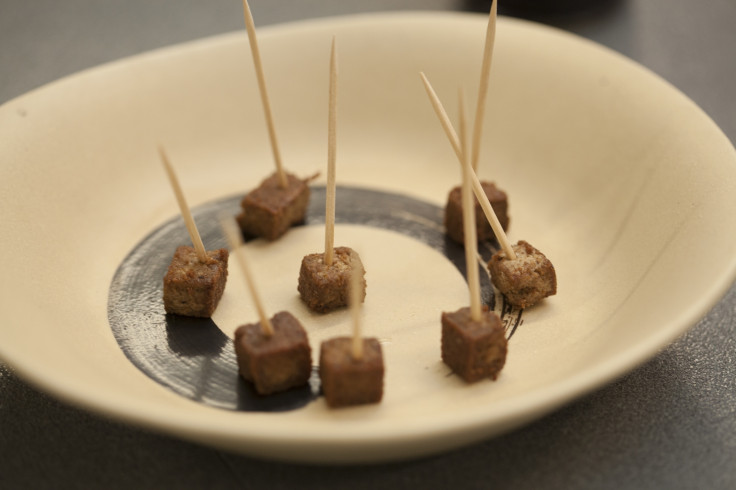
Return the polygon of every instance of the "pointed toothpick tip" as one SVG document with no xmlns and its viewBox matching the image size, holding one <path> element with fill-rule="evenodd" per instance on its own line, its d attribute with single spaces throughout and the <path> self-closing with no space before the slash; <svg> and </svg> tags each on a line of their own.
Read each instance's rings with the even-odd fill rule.
<svg viewBox="0 0 736 490">
<path fill-rule="evenodd" d="M 471 165 L 474 171 L 477 173 L 483 122 L 487 95 L 490 77 L 490 73 L 495 40 L 497 12 L 497 1 L 493 0 L 490 10 L 485 39 L 477 101 L 473 131 Z"/>
</svg>

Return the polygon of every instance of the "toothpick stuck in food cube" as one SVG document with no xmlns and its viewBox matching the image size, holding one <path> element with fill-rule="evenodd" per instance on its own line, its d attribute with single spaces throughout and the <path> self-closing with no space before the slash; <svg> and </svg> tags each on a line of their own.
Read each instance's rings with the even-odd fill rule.
<svg viewBox="0 0 736 490">
<path fill-rule="evenodd" d="M 242 211 L 236 218 L 244 235 L 248 237 L 260 237 L 273 241 L 285 234 L 292 226 L 300 224 L 305 221 L 310 192 L 308 185 L 309 179 L 301 179 L 285 171 L 282 164 L 271 107 L 252 14 L 247 0 L 243 0 L 244 17 L 266 122 L 270 142 L 276 168 L 275 172 L 261 182 L 259 186 L 248 193 L 241 202 Z"/>
<path fill-rule="evenodd" d="M 259 322 L 239 326 L 234 332 L 234 346 L 240 374 L 245 380 L 251 382 L 258 394 L 267 395 L 284 391 L 307 384 L 311 375 L 311 349 L 306 331 L 300 322 L 290 313 L 286 311 L 279 312 L 269 319 L 259 295 L 244 252 L 241 240 L 233 222 L 223 222 L 223 228 L 231 248 L 240 264 L 254 303 L 258 312 Z"/>
<path fill-rule="evenodd" d="M 159 155 L 168 177 L 192 242 L 193 247 L 182 245 L 176 249 L 163 280 L 163 301 L 165 313 L 197 317 L 211 317 L 218 305 L 224 291 L 228 273 L 228 251 L 224 249 L 206 251 L 174 170 L 163 147 L 159 147 Z"/>
<path fill-rule="evenodd" d="M 377 403 L 381 401 L 383 396 L 384 370 L 385 371 L 381 346 L 376 338 L 363 338 L 361 330 L 361 276 L 353 272 L 351 280 L 351 297 L 350 306 L 353 325 L 353 337 L 338 337 L 322 342 L 320 354 L 320 374 L 322 389 L 327 405 L 332 408 Z"/>
<path fill-rule="evenodd" d="M 470 160 L 474 172 L 478 174 L 478 167 L 486 102 L 490 78 L 491 64 L 495 39 L 497 11 L 497 1 L 493 0 L 489 13 L 480 73 L 480 78 L 473 129 L 472 148 Z M 444 224 L 447 236 L 456 243 L 463 244 L 464 240 L 461 195 L 460 186 L 455 186 L 448 192 L 444 216 Z M 473 192 L 481 192 L 485 195 L 497 218 L 501 228 L 504 232 L 508 230 L 510 223 L 508 199 L 507 193 L 497 186 L 494 181 L 479 181 L 480 188 Z M 476 237 L 479 242 L 491 241 L 497 236 L 490 223 L 490 218 L 483 219 L 480 202 L 476 201 Z M 435 104 L 435 110 L 439 109 Z M 431 88 L 427 87 L 429 93 Z"/>
<path fill-rule="evenodd" d="M 323 253 L 309 254 L 303 258 L 299 275 L 298 290 L 302 299 L 311 310 L 321 313 L 325 313 L 348 305 L 350 276 L 356 271 L 360 276 L 360 300 L 364 300 L 366 293 L 365 270 L 359 255 L 350 247 L 334 247 L 336 180 L 335 176 L 336 144 L 337 66 L 336 53 L 336 43 L 333 37 L 331 51 L 328 120 L 328 170 L 326 194 L 325 235 L 325 249 Z"/>
<path fill-rule="evenodd" d="M 496 379 L 505 363 L 507 348 L 507 342 L 500 319 L 497 314 L 481 304 L 475 226 L 468 226 L 475 221 L 470 180 L 473 174 L 470 162 L 465 127 L 463 103 L 461 97 L 460 108 L 460 153 L 463 172 L 462 183 L 463 210 L 467 277 L 470 296 L 470 307 L 441 315 L 441 356 L 444 363 L 467 382 L 474 382 L 484 378 Z"/>
<path fill-rule="evenodd" d="M 502 225 L 496 213 L 484 191 L 480 181 L 474 171 L 471 174 L 471 182 L 474 194 L 493 231 L 496 238 L 504 251 L 506 251 L 509 257 L 513 257 L 514 253 L 508 240 Z M 420 73 L 425 88 L 436 114 L 461 165 L 463 165 L 464 159 L 457 134 L 454 129 L 440 100 L 424 73 Z"/>
</svg>

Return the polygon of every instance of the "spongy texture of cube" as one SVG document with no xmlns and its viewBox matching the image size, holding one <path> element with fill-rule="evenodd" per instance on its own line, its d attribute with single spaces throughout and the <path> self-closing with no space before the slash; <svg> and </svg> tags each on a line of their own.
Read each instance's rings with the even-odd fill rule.
<svg viewBox="0 0 736 490">
<path fill-rule="evenodd" d="M 302 299 L 311 310 L 321 313 L 325 313 L 348 305 L 350 279 L 354 266 L 361 276 L 361 301 L 365 300 L 366 292 L 365 270 L 358 253 L 348 247 L 335 247 L 333 263 L 329 266 L 325 264 L 324 257 L 322 253 L 308 255 L 303 258 L 298 279 L 298 290 Z"/>
<path fill-rule="evenodd" d="M 271 320 L 274 330 L 273 336 L 265 335 L 260 323 L 241 325 L 235 332 L 234 344 L 240 373 L 244 379 L 253 383 L 257 392 L 264 395 L 283 391 L 307 384 L 312 372 L 311 351 L 306 331 L 298 320 L 288 312 L 283 311 L 276 314 Z"/>
<path fill-rule="evenodd" d="M 498 315 L 486 309 L 482 312 L 480 321 L 472 320 L 469 308 L 462 308 L 454 312 L 449 313 L 443 312 L 441 318 L 442 331 L 441 340 L 441 354 L 443 362 L 449 366 L 454 372 L 467 382 L 475 382 L 485 378 L 496 379 L 505 364 L 507 352 L 507 341 L 503 327 Z"/>
<path fill-rule="evenodd" d="M 194 248 L 189 246 L 181 246 L 176 249 L 163 281 L 163 299 L 165 311 L 171 314 L 200 317 L 210 317 L 214 312 L 223 294 L 228 273 L 228 260 L 229 254 L 226 249 L 220 249 L 207 251 L 208 260 L 204 262 L 200 261 Z"/>
<path fill-rule="evenodd" d="M 349 337 L 339 337 L 323 342 L 321 346 L 319 367 L 323 393 L 327 404 L 332 408 L 375 403 L 381 402 L 383 395 L 384 367 L 383 356 L 380 343 L 374 338 L 363 338 L 363 353 L 361 359 L 355 359 L 352 354 L 353 339 Z"/>
<path fill-rule="evenodd" d="M 242 211 L 237 217 L 237 221 L 245 236 L 260 237 L 270 240 L 274 240 L 285 234 L 291 226 L 304 222 L 310 195 L 310 191 L 306 181 L 287 173 L 287 187 L 281 187 L 278 175 L 274 174 L 265 179 L 260 185 L 245 196 L 241 202 Z"/>
<path fill-rule="evenodd" d="M 530 307 L 546 297 L 556 294 L 557 290 L 557 282 L 555 269 L 545 255 L 525 241 L 521 240 L 512 247 L 516 256 L 515 260 L 510 260 L 503 251 L 496 252 L 488 263 L 488 266 L 493 284 L 504 296 L 509 303 L 520 308 Z"/>
</svg>

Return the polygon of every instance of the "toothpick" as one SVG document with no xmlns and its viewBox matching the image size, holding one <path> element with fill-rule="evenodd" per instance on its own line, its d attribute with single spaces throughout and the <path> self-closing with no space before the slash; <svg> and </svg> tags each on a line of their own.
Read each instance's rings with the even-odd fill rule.
<svg viewBox="0 0 736 490">
<path fill-rule="evenodd" d="M 171 164 L 162 146 L 159 146 L 158 149 L 160 157 L 169 179 L 171 186 L 173 190 L 191 240 L 198 258 L 203 263 L 209 260 L 204 246 L 197 228 L 188 206 L 177 177 Z"/>
<path fill-rule="evenodd" d="M 336 48 L 336 40 L 333 35 L 331 50 L 330 65 L 329 88 L 328 127 L 328 166 L 326 196 L 325 237 L 325 246 L 324 261 L 326 266 L 331 266 L 334 259 L 334 235 L 335 217 L 336 173 L 336 125 L 337 103 L 337 71 Z"/>
<path fill-rule="evenodd" d="M 471 182 L 474 193 L 479 202 L 484 213 L 490 224 L 499 243 L 509 259 L 513 260 L 516 259 L 516 255 L 504 231 L 476 174 L 471 170 Z M 461 165 L 464 160 L 458 137 L 441 102 L 424 73 L 420 73 L 430 100 Z"/>
<path fill-rule="evenodd" d="M 462 188 L 461 192 L 463 216 L 466 266 L 470 297 L 470 308 L 471 320 L 478 322 L 481 318 L 480 284 L 477 261 L 477 239 L 475 213 L 472 191 L 470 182 L 472 170 L 469 161 L 463 94 L 459 91 L 459 122 L 461 150 L 463 156 L 462 175 Z"/>
<path fill-rule="evenodd" d="M 266 86 L 265 78 L 256 35 L 254 20 L 247 0 L 243 0 L 244 17 L 251 51 L 254 64 L 264 112 L 266 120 L 268 132 L 280 185 L 283 188 L 287 188 L 288 182 L 282 164 L 276 136 L 272 113 Z"/>
<path fill-rule="evenodd" d="M 362 290 L 360 282 L 362 276 L 356 265 L 356 261 L 351 258 L 350 263 L 351 273 L 350 277 L 349 292 L 350 308 L 353 324 L 352 355 L 354 359 L 359 360 L 363 359 L 363 341 L 361 332 L 362 328 L 361 315 L 361 292 Z"/>
<path fill-rule="evenodd" d="M 258 292 L 248 264 L 244 249 L 242 246 L 242 236 L 233 220 L 221 218 L 221 224 L 229 246 L 241 267 L 242 273 L 245 278 L 258 314 L 262 332 L 265 336 L 270 337 L 274 334 L 274 329 L 272 324 L 265 312 L 265 309 Z"/>
<path fill-rule="evenodd" d="M 490 73 L 492 56 L 495 39 L 497 12 L 497 1 L 493 0 L 490 10 L 486 34 L 479 87 L 473 132 L 472 149 L 472 157 L 471 162 L 474 172 L 477 172 L 481 137 Z"/>
</svg>

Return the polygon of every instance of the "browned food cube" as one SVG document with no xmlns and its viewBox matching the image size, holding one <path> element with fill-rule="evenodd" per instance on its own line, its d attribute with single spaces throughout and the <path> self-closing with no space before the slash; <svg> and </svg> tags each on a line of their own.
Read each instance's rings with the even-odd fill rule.
<svg viewBox="0 0 736 490">
<path fill-rule="evenodd" d="M 286 174 L 288 184 L 286 188 L 282 188 L 276 172 L 263 181 L 260 185 L 245 196 L 241 202 L 242 211 L 237 217 L 237 221 L 244 234 L 248 236 L 264 238 L 268 240 L 274 240 L 285 234 L 291 226 L 305 221 L 306 214 L 310 193 L 309 187 L 306 180 L 302 180 L 291 174 Z"/>
<path fill-rule="evenodd" d="M 376 338 L 363 338 L 363 354 L 361 359 L 355 359 L 352 354 L 352 347 L 353 339 L 349 337 L 339 337 L 323 342 L 321 346 L 319 369 L 323 393 L 327 404 L 333 408 L 365 404 L 377 403 L 381 401 L 383 394 L 384 365 L 381 347 Z"/>
<path fill-rule="evenodd" d="M 458 243 L 464 243 L 464 234 L 461 187 L 457 186 L 450 191 L 445 209 L 444 223 L 447 235 L 454 241 Z M 504 231 L 508 230 L 509 222 L 507 196 L 505 192 L 497 188 L 494 183 L 485 181 L 481 184 Z M 495 235 L 483 211 L 477 198 L 474 197 L 477 237 L 478 242 L 493 240 Z"/>
<path fill-rule="evenodd" d="M 441 344 L 441 354 L 443 362 L 464 380 L 470 383 L 486 378 L 495 380 L 505 364 L 507 352 L 507 341 L 501 321 L 497 314 L 484 307 L 480 321 L 471 320 L 470 308 L 465 307 L 450 313 L 443 312 L 441 318 L 442 329 Z"/>
<path fill-rule="evenodd" d="M 176 250 L 163 281 L 163 300 L 166 313 L 198 317 L 210 317 L 214 312 L 222 296 L 225 287 L 228 271 L 228 260 L 229 254 L 226 249 L 220 249 L 207 251 L 208 261 L 204 263 L 200 261 L 194 248 L 189 246 L 179 246 Z"/>
<path fill-rule="evenodd" d="M 311 350 L 305 330 L 299 321 L 288 312 L 283 311 L 276 314 L 271 320 L 274 330 L 273 335 L 268 336 L 264 334 L 260 323 L 241 325 L 235 332 L 234 345 L 240 374 L 244 379 L 253 383 L 258 394 L 266 395 L 283 391 L 306 384 L 310 378 L 312 369 Z"/>
<path fill-rule="evenodd" d="M 304 257 L 301 265 L 298 283 L 298 290 L 303 300 L 311 310 L 321 313 L 325 313 L 341 307 L 347 306 L 349 299 L 349 285 L 353 267 L 357 267 L 362 278 L 361 283 L 362 287 L 361 302 L 365 299 L 366 291 L 365 270 L 361 261 L 359 254 L 349 247 L 335 247 L 333 263 L 329 266 L 324 263 L 324 253 L 311 254 Z"/>
<path fill-rule="evenodd" d="M 555 269 L 550 261 L 538 250 L 525 241 L 521 240 L 512 246 L 516 256 L 516 260 L 510 260 L 502 250 L 494 254 L 488 264 L 493 284 L 504 296 L 511 305 L 523 308 L 531 306 L 548 296 L 556 294 L 557 286 Z"/>
</svg>

